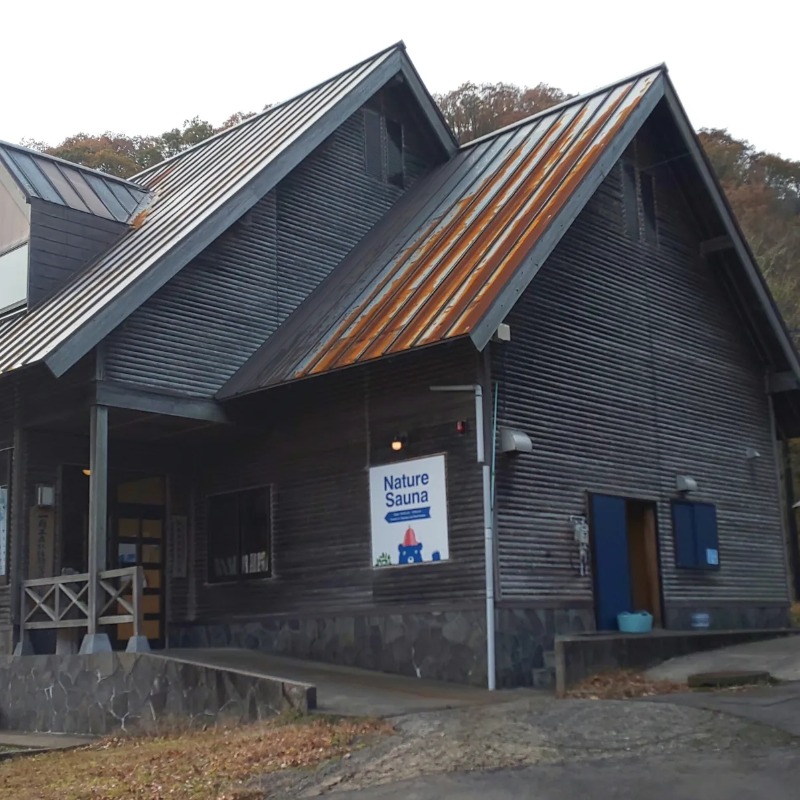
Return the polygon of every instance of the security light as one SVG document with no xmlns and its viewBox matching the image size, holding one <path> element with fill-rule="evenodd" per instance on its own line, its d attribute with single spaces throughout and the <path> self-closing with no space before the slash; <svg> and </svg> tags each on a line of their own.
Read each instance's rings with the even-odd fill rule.
<svg viewBox="0 0 800 800">
<path fill-rule="evenodd" d="M 394 435 L 391 444 L 392 451 L 399 452 L 407 445 L 407 434 L 403 433 L 398 433 Z"/>
</svg>

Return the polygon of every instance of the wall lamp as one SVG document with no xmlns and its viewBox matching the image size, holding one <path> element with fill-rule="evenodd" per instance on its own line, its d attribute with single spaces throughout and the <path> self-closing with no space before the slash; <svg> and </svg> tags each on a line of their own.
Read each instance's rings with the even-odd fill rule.
<svg viewBox="0 0 800 800">
<path fill-rule="evenodd" d="M 408 442 L 408 435 L 404 432 L 397 432 L 393 437 L 391 443 L 391 449 L 395 452 L 400 452 L 407 446 Z"/>
</svg>

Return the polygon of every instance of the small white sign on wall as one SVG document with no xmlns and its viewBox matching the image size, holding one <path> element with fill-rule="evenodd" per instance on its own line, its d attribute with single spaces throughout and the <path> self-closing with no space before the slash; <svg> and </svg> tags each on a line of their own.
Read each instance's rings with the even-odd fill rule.
<svg viewBox="0 0 800 800">
<path fill-rule="evenodd" d="M 445 455 L 428 456 L 370 468 L 370 489 L 372 552 L 373 567 L 380 567 L 444 561 L 449 557 L 446 486 Z"/>
<path fill-rule="evenodd" d="M 187 578 L 188 544 L 188 518 L 183 515 L 172 515 L 170 519 L 169 538 L 169 574 L 175 578 Z"/>
</svg>

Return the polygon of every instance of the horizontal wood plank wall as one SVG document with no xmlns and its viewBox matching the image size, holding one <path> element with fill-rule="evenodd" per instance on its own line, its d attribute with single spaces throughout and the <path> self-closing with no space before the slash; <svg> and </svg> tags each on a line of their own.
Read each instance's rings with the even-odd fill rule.
<svg viewBox="0 0 800 800">
<path fill-rule="evenodd" d="M 28 303 L 31 308 L 52 294 L 78 272 L 87 266 L 128 230 L 126 224 L 34 198 L 31 202 L 31 222 L 30 233 Z"/>
<path fill-rule="evenodd" d="M 204 476 L 198 481 L 193 576 L 196 586 L 198 620 L 251 617 L 273 613 L 331 613 L 414 606 L 418 608 L 475 601 L 483 594 L 483 539 L 480 471 L 476 463 L 474 428 L 474 399 L 471 394 L 430 393 L 430 384 L 475 382 L 475 353 L 464 346 L 434 350 L 301 383 L 251 402 L 272 429 L 206 454 Z M 398 459 L 389 446 L 397 430 L 408 432 L 408 446 L 399 459 L 446 452 L 450 549 L 449 562 L 376 571 L 371 567 L 368 467 Z M 272 484 L 273 557 L 273 578 L 222 584 L 207 584 L 206 508 L 208 494 L 264 484 Z M 461 418 L 469 421 L 469 433 L 458 435 L 455 422 Z M 184 607 L 176 596 L 173 608 Z"/>
<path fill-rule="evenodd" d="M 592 598 L 591 577 L 581 577 L 570 515 L 587 515 L 586 492 L 599 492 L 656 500 L 665 603 L 743 601 L 766 604 L 787 602 L 783 538 L 763 368 L 716 272 L 699 255 L 699 237 L 688 220 L 683 199 L 669 184 L 669 170 L 656 172 L 658 242 L 633 241 L 626 232 L 622 200 L 621 165 L 616 166 L 508 317 L 513 341 L 495 348 L 495 379 L 500 382 L 499 423 L 521 428 L 532 437 L 534 453 L 499 458 L 497 485 L 499 568 L 503 600 L 588 601 Z M 721 569 L 717 573 L 676 569 L 670 507 L 678 474 L 694 477 L 700 489 L 691 498 L 717 504 Z M 748 461 L 745 449 L 754 447 L 762 457 Z"/>
<path fill-rule="evenodd" d="M 360 109 L 274 189 L 114 332 L 108 339 L 106 365 L 108 378 L 199 396 L 212 396 L 365 235 L 403 193 L 403 189 L 366 174 L 364 159 L 364 116 Z M 408 186 L 434 164 L 424 139 L 410 130 L 406 140 Z M 399 115 L 404 110 L 389 98 L 385 104 Z"/>
</svg>

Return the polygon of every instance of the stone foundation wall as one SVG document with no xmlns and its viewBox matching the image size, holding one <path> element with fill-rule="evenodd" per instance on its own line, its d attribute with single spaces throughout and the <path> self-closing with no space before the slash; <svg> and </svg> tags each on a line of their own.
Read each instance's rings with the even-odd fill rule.
<svg viewBox="0 0 800 800">
<path fill-rule="evenodd" d="M 289 656 L 412 676 L 484 686 L 486 682 L 486 664 L 485 611 L 481 608 L 463 610 L 327 616 L 279 616 L 223 623 L 195 624 L 172 624 L 169 631 L 169 647 L 240 647 Z"/>
<path fill-rule="evenodd" d="M 316 705 L 315 689 L 306 685 L 181 662 L 150 654 L 103 653 L 91 655 L 3 657 L 0 661 L 0 728 L 17 730 L 66 733 L 107 734 L 118 731 L 151 730 L 199 724 L 210 725 L 226 722 L 246 722 L 268 717 L 287 709 L 308 710 Z"/>
<path fill-rule="evenodd" d="M 509 607 L 502 606 L 496 610 L 496 659 L 498 688 L 507 688 L 521 686 L 535 686 L 539 688 L 550 688 L 554 683 L 555 675 L 553 658 L 555 635 L 560 634 L 574 634 L 595 630 L 594 613 L 591 607 L 577 609 Z"/>
</svg>

